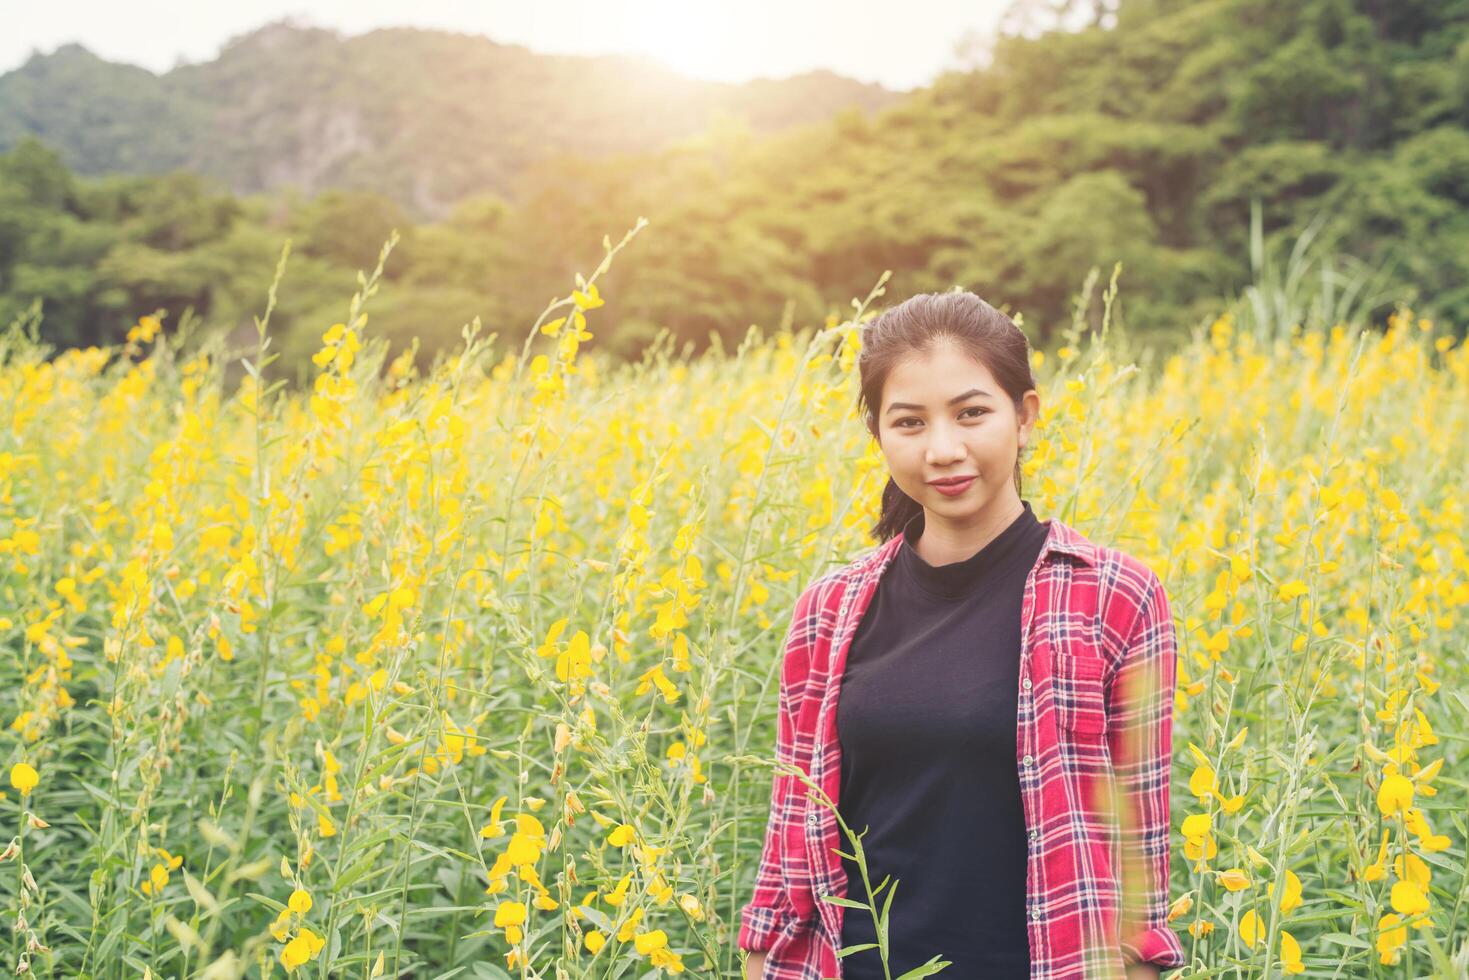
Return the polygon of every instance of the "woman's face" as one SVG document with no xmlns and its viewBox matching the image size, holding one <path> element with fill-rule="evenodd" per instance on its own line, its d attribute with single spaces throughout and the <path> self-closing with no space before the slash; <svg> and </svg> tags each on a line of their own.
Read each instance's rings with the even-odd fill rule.
<svg viewBox="0 0 1469 980">
<path fill-rule="evenodd" d="M 926 524 L 971 525 L 1020 505 L 1012 474 L 1019 450 L 1029 437 L 1039 410 L 1039 395 L 1032 389 L 1023 396 L 1020 414 L 987 367 L 948 341 L 941 341 L 931 352 L 913 354 L 894 365 L 885 383 L 876 423 L 878 439 L 892 477 L 902 491 L 925 508 Z M 940 491 L 931 481 L 954 477 L 971 477 L 969 484 L 951 496 Z"/>
</svg>

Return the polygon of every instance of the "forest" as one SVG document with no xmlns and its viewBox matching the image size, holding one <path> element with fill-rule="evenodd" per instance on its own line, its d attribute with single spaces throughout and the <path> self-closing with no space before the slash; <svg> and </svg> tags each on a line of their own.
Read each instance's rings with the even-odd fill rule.
<svg viewBox="0 0 1469 980">
<path fill-rule="evenodd" d="M 596 343 L 614 355 L 634 357 L 661 329 L 694 349 L 737 342 L 750 327 L 815 321 L 846 308 L 891 269 L 891 294 L 968 287 L 1025 320 L 1042 347 L 1069 321 L 1087 272 L 1121 266 L 1118 320 L 1158 339 L 1192 330 L 1260 275 L 1250 246 L 1251 208 L 1258 209 L 1266 251 L 1280 259 L 1307 240 L 1343 311 L 1381 322 L 1400 300 L 1460 330 L 1469 310 L 1469 2 L 1321 0 L 1285 5 L 1259 0 L 1121 2 L 1110 25 L 999 38 L 984 66 L 945 73 L 929 87 L 895 95 L 831 77 L 763 98 L 747 93 L 680 97 L 681 120 L 655 136 L 630 130 L 628 105 L 601 117 L 577 98 L 517 104 L 510 137 L 544 152 L 484 157 L 488 116 L 456 120 L 446 107 L 471 104 L 492 73 L 458 73 L 458 99 L 418 99 L 425 81 L 413 72 L 387 72 L 392 47 L 279 25 L 266 29 L 272 43 L 359 57 L 350 105 L 391 122 L 414 116 L 416 182 L 433 188 L 428 207 L 403 175 L 411 145 L 367 136 L 329 172 L 301 178 L 298 152 L 263 139 L 229 141 L 226 167 L 179 142 L 209 96 L 248 132 L 242 92 L 272 133 L 271 112 L 293 108 L 297 138 L 338 139 L 309 127 L 345 105 L 340 87 L 315 86 L 303 67 L 268 85 L 261 39 L 242 38 L 211 65 L 176 69 L 193 87 L 156 87 L 130 111 L 156 114 L 159 144 L 143 154 L 133 126 L 96 128 L 83 110 L 88 90 L 126 87 L 100 59 L 52 105 L 23 76 L 43 71 L 40 58 L 0 81 L 0 323 L 39 308 L 44 339 L 60 348 L 114 342 L 144 313 L 202 331 L 249 334 L 287 237 L 292 251 L 273 322 L 289 364 L 300 365 L 393 229 L 399 232 L 371 329 L 405 347 L 416 336 L 424 363 L 475 318 L 513 344 L 570 278 L 595 266 L 604 248 L 645 216 L 650 224 L 604 280 L 610 297 Z M 461 36 L 411 31 L 418 49 L 466 44 Z M 772 108 L 779 99 L 825 118 Z M 294 160 L 271 180 L 271 158 Z"/>
</svg>

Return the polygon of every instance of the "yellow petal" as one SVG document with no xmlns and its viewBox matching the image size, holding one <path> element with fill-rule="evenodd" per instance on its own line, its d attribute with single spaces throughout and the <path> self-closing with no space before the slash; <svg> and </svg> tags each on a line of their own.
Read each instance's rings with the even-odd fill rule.
<svg viewBox="0 0 1469 980">
<path fill-rule="evenodd" d="M 1394 910 L 1402 915 L 1410 917 L 1429 910 L 1430 906 L 1427 899 L 1418 885 L 1410 881 L 1398 881 L 1393 886 L 1391 892 L 1391 904 Z"/>
<path fill-rule="evenodd" d="M 1377 802 L 1382 814 L 1390 816 L 1411 806 L 1415 789 L 1413 782 L 1400 774 L 1394 773 L 1384 777 L 1377 795 Z"/>
<path fill-rule="evenodd" d="M 1250 886 L 1251 880 L 1247 873 L 1239 868 L 1231 868 L 1216 875 L 1218 881 L 1231 891 L 1239 891 Z"/>
<path fill-rule="evenodd" d="M 1238 928 L 1238 934 L 1241 940 L 1248 947 L 1253 947 L 1262 939 L 1265 930 L 1263 924 L 1255 910 L 1251 909 L 1247 911 L 1241 919 Z"/>
</svg>

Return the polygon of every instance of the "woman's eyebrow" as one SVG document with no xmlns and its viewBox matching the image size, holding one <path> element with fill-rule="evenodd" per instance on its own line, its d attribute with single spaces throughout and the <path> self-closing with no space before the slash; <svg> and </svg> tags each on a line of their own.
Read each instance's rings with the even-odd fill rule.
<svg viewBox="0 0 1469 980">
<path fill-rule="evenodd" d="M 947 403 L 952 406 L 974 396 L 989 397 L 994 397 L 988 392 L 980 389 L 974 388 L 952 398 Z M 887 410 L 888 414 L 896 410 L 924 410 L 925 406 L 919 404 L 895 402 L 891 404 Z"/>
</svg>

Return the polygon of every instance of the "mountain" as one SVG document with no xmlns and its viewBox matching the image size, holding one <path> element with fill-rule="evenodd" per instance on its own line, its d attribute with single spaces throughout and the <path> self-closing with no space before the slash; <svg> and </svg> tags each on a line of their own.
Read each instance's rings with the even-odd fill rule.
<svg viewBox="0 0 1469 980">
<path fill-rule="evenodd" d="M 1253 285 L 1248 315 L 1273 317 L 1271 331 L 1306 318 L 1384 320 L 1400 300 L 1444 324 L 1469 324 L 1469 1 L 1415 0 L 1122 0 L 1113 25 L 1001 38 L 984 69 L 949 73 L 874 113 L 849 104 L 825 121 L 773 133 L 722 123 L 651 146 L 681 111 L 692 128 L 708 102 L 667 94 L 702 90 L 748 107 L 811 103 L 774 94 L 795 83 L 658 88 L 669 75 L 623 59 L 618 99 L 545 59 L 506 54 L 495 77 L 466 75 L 481 41 L 420 32 L 386 32 L 342 42 L 328 33 L 279 28 L 251 35 L 210 63 L 98 87 L 91 75 L 114 67 L 67 48 L 9 80 L 31 86 L 27 97 L 84 106 L 86 113 L 32 112 L 23 119 L 67 122 L 93 149 L 125 147 L 135 167 L 165 168 L 196 157 L 246 188 L 296 178 L 391 188 L 413 201 L 415 164 L 431 205 L 483 180 L 490 191 L 464 196 L 440 220 L 420 221 L 378 191 L 336 187 L 311 197 L 291 193 L 239 194 L 197 174 L 75 176 L 54 148 L 29 135 L 0 157 L 0 326 L 40 306 L 48 341 L 80 346 L 119 338 L 142 314 L 165 310 L 171 329 L 189 310 L 204 330 L 252 332 L 286 237 L 292 242 L 290 267 L 271 320 L 286 365 L 303 366 L 391 231 L 402 232 L 373 305 L 371 329 L 400 348 L 417 339 L 424 358 L 462 343 L 460 326 L 476 317 L 514 351 L 547 302 L 604 260 L 604 236 L 616 241 L 642 217 L 650 223 L 598 283 L 608 301 L 595 315 L 596 344 L 636 359 L 665 328 L 677 345 L 738 347 L 751 324 L 816 323 L 866 294 L 887 270 L 889 299 L 961 285 L 1016 313 L 1043 349 L 1078 316 L 1100 325 L 1102 286 L 1121 269 L 1112 322 L 1154 342 L 1186 338 Z M 553 92 L 511 72 L 511 63 L 563 83 Z M 1086 303 L 1078 295 L 1093 269 L 1099 280 Z M 492 101 L 445 94 L 499 92 Z M 600 61 L 557 59 L 589 70 Z M 643 93 L 632 110 L 617 101 Z"/>
<path fill-rule="evenodd" d="M 871 112 L 898 101 L 903 94 L 822 71 L 737 85 L 690 79 L 643 57 L 547 55 L 475 35 L 395 27 L 352 36 L 281 20 L 233 40 L 212 61 L 179 66 L 162 75 L 100 58 L 78 44 L 66 45 L 0 77 L 0 153 L 32 135 L 59 149 L 66 164 L 78 174 L 153 174 L 182 169 L 221 179 L 240 194 L 293 186 L 310 195 L 329 188 L 381 191 L 420 217 L 442 217 L 462 197 L 488 191 L 514 199 L 520 177 L 543 161 L 567 154 L 589 157 L 657 149 L 701 132 L 722 117 L 744 121 L 754 133 L 770 133 L 831 118 L 845 108 Z"/>
</svg>

